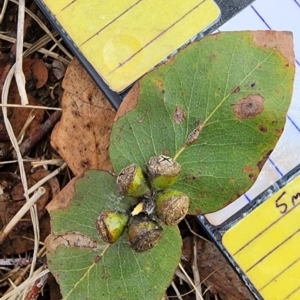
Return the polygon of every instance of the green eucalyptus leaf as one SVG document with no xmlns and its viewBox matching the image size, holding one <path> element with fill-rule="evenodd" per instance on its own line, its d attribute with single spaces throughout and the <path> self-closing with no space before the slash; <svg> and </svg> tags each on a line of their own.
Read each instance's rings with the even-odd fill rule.
<svg viewBox="0 0 300 300">
<path fill-rule="evenodd" d="M 114 125 L 111 137 L 110 154 L 114 169 L 117 172 L 130 163 L 136 163 L 144 168 L 150 157 L 154 155 L 163 154 L 173 157 L 182 165 L 182 171 L 180 177 L 173 187 L 187 194 L 190 199 L 190 214 L 211 212 L 219 209 L 245 192 L 254 183 L 263 162 L 275 146 L 284 128 L 286 114 L 291 100 L 295 67 L 293 50 L 292 35 L 287 32 L 261 31 L 263 32 L 226 32 L 210 36 L 190 45 L 166 63 L 147 75 L 139 81 L 138 103 L 134 109 L 118 119 Z"/>
<path fill-rule="evenodd" d="M 157 246 L 150 250 L 139 254 L 130 248 L 126 233 L 112 245 L 106 244 L 101 240 L 96 229 L 96 218 L 101 211 L 114 209 L 125 213 L 129 206 L 136 202 L 132 198 L 122 198 L 117 192 L 116 185 L 116 177 L 108 172 L 93 170 L 85 173 L 83 177 L 76 180 L 75 185 L 68 187 L 71 191 L 75 189 L 75 194 L 71 202 L 63 209 L 50 210 L 53 235 L 51 236 L 52 241 L 64 241 L 47 254 L 49 268 L 57 279 L 64 299 L 80 300 L 85 299 L 95 300 L 102 299 L 161 299 L 170 283 L 180 258 L 182 241 L 177 227 L 164 227 L 163 237 Z"/>
</svg>

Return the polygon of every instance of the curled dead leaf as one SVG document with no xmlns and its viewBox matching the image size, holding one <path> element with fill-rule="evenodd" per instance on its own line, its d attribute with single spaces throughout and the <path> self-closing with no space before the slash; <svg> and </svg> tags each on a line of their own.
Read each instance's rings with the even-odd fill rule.
<svg viewBox="0 0 300 300">
<path fill-rule="evenodd" d="M 89 169 L 99 169 L 112 170 L 108 153 L 108 149 L 110 141 L 110 135 L 113 122 L 116 113 L 104 96 L 85 70 L 77 60 L 74 60 L 68 67 L 63 83 L 64 93 L 61 104 L 63 111 L 61 121 L 54 127 L 51 137 L 51 145 L 61 156 L 64 159 L 75 175 L 80 174 Z"/>
</svg>

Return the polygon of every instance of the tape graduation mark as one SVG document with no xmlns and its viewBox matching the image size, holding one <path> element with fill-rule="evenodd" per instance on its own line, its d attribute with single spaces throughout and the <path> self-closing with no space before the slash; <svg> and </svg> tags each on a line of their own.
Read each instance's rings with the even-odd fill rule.
<svg viewBox="0 0 300 300">
<path fill-rule="evenodd" d="M 244 208 L 233 217 L 218 228 L 209 225 L 204 216 L 200 216 L 200 222 L 216 242 L 220 249 L 231 262 L 243 278 L 250 289 L 258 299 L 273 300 L 300 300 L 300 253 L 299 249 L 300 239 L 300 166 L 298 166 L 279 181 L 255 199 L 252 204 Z"/>
<path fill-rule="evenodd" d="M 205 29 L 217 20 L 220 14 L 219 8 L 213 0 L 191 0 L 187 1 L 175 0 L 111 0 L 107 1 L 83 0 L 43 0 L 55 19 L 66 32 L 85 57 L 102 77 L 112 90 L 119 92 L 123 90 L 194 36 Z"/>
</svg>

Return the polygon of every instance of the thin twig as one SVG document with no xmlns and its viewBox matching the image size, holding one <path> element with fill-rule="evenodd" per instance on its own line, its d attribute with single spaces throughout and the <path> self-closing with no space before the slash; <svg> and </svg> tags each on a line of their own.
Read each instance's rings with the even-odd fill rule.
<svg viewBox="0 0 300 300">
<path fill-rule="evenodd" d="M 24 257 L 26 258 L 4 258 L 0 259 L 0 266 L 26 266 L 32 263 L 32 258 L 28 258 Z M 42 257 L 38 257 L 37 262 L 40 264 L 42 264 L 46 263 L 46 258 Z"/>
<path fill-rule="evenodd" d="M 20 145 L 20 151 L 23 156 L 28 154 L 33 147 L 52 129 L 59 120 L 63 112 L 59 111 L 55 111 L 40 127 L 37 131 L 36 131 L 29 137 Z M 13 154 L 14 159 L 15 158 L 15 154 Z"/>
</svg>

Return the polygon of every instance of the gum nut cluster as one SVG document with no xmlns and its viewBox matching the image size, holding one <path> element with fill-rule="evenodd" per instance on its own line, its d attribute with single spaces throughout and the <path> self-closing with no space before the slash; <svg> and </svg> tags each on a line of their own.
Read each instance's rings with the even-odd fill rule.
<svg viewBox="0 0 300 300">
<path fill-rule="evenodd" d="M 188 211 L 189 205 L 189 199 L 187 195 L 179 191 L 169 188 L 175 183 L 179 176 L 181 171 L 181 166 L 174 160 L 170 157 L 163 155 L 158 155 L 150 158 L 146 167 L 146 175 L 138 164 L 132 164 L 122 169 L 117 178 L 117 189 L 120 195 L 130 197 L 137 198 L 137 203 L 134 209 L 129 213 L 114 211 L 105 211 L 99 214 L 96 224 L 97 229 L 102 239 L 108 243 L 114 243 L 123 233 L 127 226 L 127 232 L 130 245 L 135 251 L 140 252 L 146 251 L 157 245 L 162 237 L 163 231 L 161 221 L 167 225 L 171 226 L 176 225 L 183 219 Z"/>
</svg>

